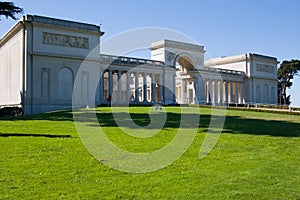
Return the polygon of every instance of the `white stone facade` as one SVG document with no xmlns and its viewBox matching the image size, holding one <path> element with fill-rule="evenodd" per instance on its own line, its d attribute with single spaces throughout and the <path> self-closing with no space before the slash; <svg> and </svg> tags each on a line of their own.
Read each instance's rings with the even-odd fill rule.
<svg viewBox="0 0 300 200">
<path fill-rule="evenodd" d="M 276 58 L 255 54 L 243 54 L 241 55 L 219 58 L 212 59 L 205 62 L 205 66 L 211 68 L 215 68 L 229 70 L 236 70 L 244 73 L 244 78 L 241 84 L 242 94 L 242 103 L 249 103 L 272 104 L 277 104 L 277 83 L 278 85 L 277 76 L 277 65 L 278 63 Z"/>
<path fill-rule="evenodd" d="M 277 58 L 253 54 L 244 54 L 235 56 L 212 59 L 205 62 L 204 57 L 205 50 L 203 46 L 167 40 L 159 41 L 151 44 L 151 60 L 100 54 L 99 44 L 102 33 L 99 26 L 39 16 L 25 15 L 0 41 L 0 107 L 11 106 L 19 106 L 23 108 L 25 114 L 31 114 L 54 110 L 72 108 L 72 99 L 77 98 L 77 106 L 108 104 L 112 103 L 119 104 L 150 104 L 159 103 L 167 105 L 174 104 L 204 104 L 221 105 L 254 103 L 271 104 L 277 104 Z M 76 98 L 72 95 L 75 88 L 78 94 Z M 86 66 L 83 70 L 79 67 Z"/>
</svg>

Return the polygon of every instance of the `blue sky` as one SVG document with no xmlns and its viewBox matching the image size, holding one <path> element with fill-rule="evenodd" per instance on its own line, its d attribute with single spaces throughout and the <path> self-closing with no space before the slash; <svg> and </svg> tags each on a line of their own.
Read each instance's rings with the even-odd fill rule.
<svg viewBox="0 0 300 200">
<path fill-rule="evenodd" d="M 300 59 L 299 49 L 300 47 L 300 28 L 299 24 L 300 18 L 300 1 L 295 0 L 204 0 L 169 1 L 167 0 L 132 0 L 122 1 L 110 0 L 103 1 L 99 0 L 73 1 L 66 0 L 62 1 L 55 0 L 47 1 L 34 0 L 26 1 L 17 0 L 13 2 L 24 9 L 24 14 L 32 14 L 41 15 L 85 22 L 95 24 L 102 24 L 102 30 L 105 31 L 102 41 L 112 36 L 121 32 L 137 28 L 150 27 L 157 27 L 171 29 L 185 34 L 204 46 L 210 57 L 215 57 L 226 56 L 245 53 L 257 53 L 277 57 L 279 61 L 293 59 Z M 294 80 L 294 84 L 289 92 L 292 94 L 292 105 L 300 108 L 300 92 L 296 89 L 300 88 L 300 76 Z M 15 22 L 2 16 L 0 23 L 0 35 L 4 35 Z"/>
</svg>

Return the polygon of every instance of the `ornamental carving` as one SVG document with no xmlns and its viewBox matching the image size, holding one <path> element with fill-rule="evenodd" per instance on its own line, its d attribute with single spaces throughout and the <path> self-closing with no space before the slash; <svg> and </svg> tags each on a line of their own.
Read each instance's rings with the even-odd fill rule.
<svg viewBox="0 0 300 200">
<path fill-rule="evenodd" d="M 256 71 L 268 72 L 269 73 L 274 73 L 274 67 L 269 65 L 259 64 L 257 64 L 256 67 Z"/>
<path fill-rule="evenodd" d="M 167 59 L 169 62 L 173 60 L 175 57 L 175 53 L 169 52 L 167 54 Z"/>
<path fill-rule="evenodd" d="M 84 37 L 71 36 L 69 35 L 58 34 L 43 32 L 43 44 L 47 44 L 52 45 L 69 47 L 78 48 L 88 49 L 89 47 L 89 39 Z"/>
</svg>

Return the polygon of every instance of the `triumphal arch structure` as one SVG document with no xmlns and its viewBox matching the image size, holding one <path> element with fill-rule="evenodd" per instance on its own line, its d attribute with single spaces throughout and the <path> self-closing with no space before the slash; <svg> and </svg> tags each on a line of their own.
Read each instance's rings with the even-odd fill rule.
<svg viewBox="0 0 300 200">
<path fill-rule="evenodd" d="M 103 54 L 98 47 L 100 43 L 100 37 L 104 34 L 97 25 L 33 15 L 26 15 L 0 39 L 0 107 L 11 106 L 21 106 L 26 114 L 39 113 L 53 110 L 70 108 L 75 98 L 78 106 L 93 106 L 114 104 L 119 105 L 150 105 L 158 103 L 165 105 L 183 104 L 222 105 L 273 104 L 277 104 L 277 58 L 250 53 L 233 56 L 205 60 L 205 46 L 164 39 L 150 44 L 151 58 L 145 59 L 114 55 Z"/>
</svg>

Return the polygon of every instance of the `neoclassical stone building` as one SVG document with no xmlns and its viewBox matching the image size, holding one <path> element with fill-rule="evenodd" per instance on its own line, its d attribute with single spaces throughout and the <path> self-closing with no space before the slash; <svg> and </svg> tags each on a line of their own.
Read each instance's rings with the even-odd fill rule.
<svg viewBox="0 0 300 200">
<path fill-rule="evenodd" d="M 102 33 L 99 26 L 83 23 L 32 15 L 26 15 L 0 39 L 0 106 L 21 106 L 26 114 L 37 113 L 60 109 L 72 108 L 72 99 L 75 106 L 110 104 L 147 104 L 160 103 L 165 105 L 176 104 L 201 104 L 220 105 L 260 103 L 265 104 L 277 104 L 277 58 L 254 54 L 243 54 L 235 56 L 217 58 L 204 61 L 204 55 L 205 51 L 203 46 L 176 41 L 164 40 L 152 43 L 150 48 L 151 54 L 151 59 L 143 59 L 111 55 L 100 54 L 99 44 Z"/>
</svg>

